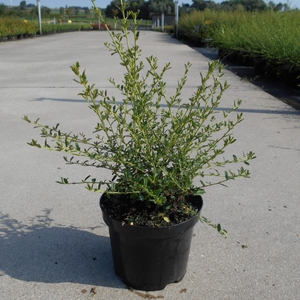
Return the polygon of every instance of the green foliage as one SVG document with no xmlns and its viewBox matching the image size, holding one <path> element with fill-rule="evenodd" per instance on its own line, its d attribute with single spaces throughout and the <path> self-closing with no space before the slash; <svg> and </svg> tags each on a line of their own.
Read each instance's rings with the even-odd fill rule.
<svg viewBox="0 0 300 300">
<path fill-rule="evenodd" d="M 221 4 L 223 9 L 227 11 L 230 10 L 239 10 L 239 7 L 241 7 L 248 11 L 262 11 L 266 9 L 267 8 L 267 4 L 262 0 L 250 0 L 252 1 L 244 0 L 226 0 L 228 1 L 223 1 Z"/>
<path fill-rule="evenodd" d="M 156 13 L 160 14 L 163 12 L 166 14 L 174 14 L 175 5 L 173 0 L 151 0 L 147 1 L 141 0 L 137 1 L 133 0 L 122 1 L 127 4 L 127 11 L 131 11 L 135 12 L 139 11 L 139 17 L 143 19 L 151 19 L 151 14 Z M 120 7 L 120 0 L 114 0 L 106 7 L 105 12 L 106 16 L 112 18 L 116 16 L 119 18 L 122 18 L 122 12 L 117 8 Z"/>
<path fill-rule="evenodd" d="M 223 1 L 220 3 L 216 3 L 210 0 L 193 0 L 192 3 L 191 8 L 199 11 L 203 11 L 207 9 L 213 10 L 236 11 L 244 11 L 242 10 L 251 11 L 259 11 L 261 12 L 269 8 L 270 10 L 280 11 L 284 8 L 285 10 L 290 9 L 289 5 L 280 3 L 276 5 L 274 2 L 270 1 L 266 4 L 263 0 L 231 0 Z M 187 7 L 186 4 L 182 4 L 182 8 Z"/>
<path fill-rule="evenodd" d="M 214 10 L 222 8 L 220 4 L 217 4 L 213 1 L 197 0 L 193 0 L 193 5 L 192 3 L 191 7 L 196 9 L 197 10 L 204 11 L 206 9 L 210 9 Z"/>
<path fill-rule="evenodd" d="M 174 13 L 174 10 L 175 8 L 173 0 L 149 0 L 149 12 L 153 13 L 157 13 L 159 14 L 163 12 L 163 13 L 168 14 Z"/>
<path fill-rule="evenodd" d="M 174 33 L 174 26 L 166 25 L 168 26 L 164 26 L 164 32 L 168 33 L 172 34 L 170 33 Z M 162 27 L 158 27 L 156 28 L 152 28 L 153 32 L 154 31 L 162 32 Z"/>
<path fill-rule="evenodd" d="M 26 1 L 21 1 L 20 4 L 20 9 L 22 10 L 26 10 Z"/>
<path fill-rule="evenodd" d="M 139 11 L 139 17 L 145 20 L 150 18 L 149 17 L 149 5 L 150 1 L 139 0 L 139 1 L 132 0 L 128 0 L 126 1 L 127 5 L 126 11 L 130 11 L 137 12 Z M 120 0 L 112 0 L 105 10 L 105 15 L 109 18 L 113 18 L 115 17 L 122 18 L 122 12 L 117 8 L 121 6 L 121 4 Z"/>
<path fill-rule="evenodd" d="M 91 28 L 91 24 L 77 23 L 65 23 L 59 24 L 61 23 L 51 24 L 46 24 L 46 23 L 42 25 L 42 31 L 45 32 L 51 32 L 55 31 L 55 32 L 72 30 L 73 31 L 79 30 L 77 31 L 79 31 L 84 28 Z"/>
<path fill-rule="evenodd" d="M 203 12 L 196 11 L 181 17 L 179 21 L 179 32 L 182 37 L 190 40 L 197 41 L 209 38 L 213 39 L 212 45 L 232 51 L 241 51 L 246 52 L 250 55 L 265 58 L 279 64 L 289 64 L 295 68 L 300 68 L 300 13 L 296 10 L 284 12 L 264 11 L 263 13 L 249 12 L 237 12 L 213 11 L 207 10 Z"/>
<path fill-rule="evenodd" d="M 0 5 L 0 16 L 5 16 L 6 14 L 7 8 L 2 2 Z"/>
<path fill-rule="evenodd" d="M 94 84 L 90 85 L 87 79 L 86 71 L 81 71 L 79 62 L 70 67 L 77 77 L 76 81 L 85 88 L 80 94 L 87 102 L 90 109 L 100 118 L 92 138 L 82 134 L 77 135 L 62 132 L 57 125 L 53 127 L 42 125 L 39 120 L 31 121 L 26 115 L 24 119 L 42 129 L 41 136 L 45 138 L 43 145 L 34 139 L 29 145 L 70 154 L 70 157 L 63 157 L 67 163 L 106 169 L 112 171 L 112 179 L 105 181 L 97 181 L 89 176 L 78 183 L 84 183 L 89 191 L 111 194 L 130 194 L 132 198 L 142 201 L 148 206 L 152 203 L 163 208 L 165 212 L 177 207 L 179 203 L 184 203 L 185 195 L 202 195 L 207 187 L 219 184 L 223 185 L 228 181 L 239 177 L 248 178 L 251 173 L 242 166 L 235 172 L 227 169 L 222 173 L 220 169 L 229 164 L 247 163 L 254 158 L 254 153 L 243 154 L 239 159 L 235 154 L 229 159 L 223 157 L 225 149 L 236 141 L 232 133 L 234 127 L 242 121 L 242 113 L 235 113 L 241 104 L 240 100 L 235 103 L 231 111 L 219 113 L 217 109 L 223 94 L 228 87 L 227 82 L 221 83 L 223 66 L 217 61 L 208 64 L 208 71 L 206 75 L 201 74 L 201 84 L 187 101 L 182 99 L 181 95 L 191 64 L 187 62 L 183 76 L 179 81 L 175 94 L 170 98 L 166 96 L 166 84 L 163 79 L 165 74 L 170 68 L 170 63 L 166 64 L 161 71 L 158 71 L 158 61 L 156 57 L 147 57 L 145 62 L 140 60 L 141 50 L 138 44 L 139 37 L 137 14 L 132 12 L 125 14 L 126 4 L 121 1 L 122 21 L 123 27 L 121 32 L 110 31 L 107 25 L 112 42 L 105 44 L 111 53 L 118 55 L 124 68 L 124 80 L 118 84 L 112 77 L 109 82 L 122 93 L 122 100 L 109 95 L 106 91 L 96 89 Z M 134 19 L 133 40 L 128 38 L 129 17 Z M 216 228 L 221 234 L 226 235 L 219 225 L 214 225 L 201 216 L 201 220 Z M 64 184 L 73 183 L 63 177 L 59 183 Z M 107 24 L 98 8 L 93 9 L 100 15 L 103 23 Z M 140 74 L 146 69 L 145 77 Z M 55 143 L 47 142 L 54 139 Z"/>
<path fill-rule="evenodd" d="M 0 37 L 4 37 L 27 33 L 30 34 L 35 34 L 39 32 L 38 23 L 30 21 L 18 19 L 17 20 L 10 18 L 0 18 Z M 42 30 L 44 33 L 54 31 L 58 32 L 59 31 L 76 30 L 80 30 L 84 28 L 91 28 L 91 24 L 74 23 L 68 24 L 70 23 L 58 24 L 60 23 L 54 24 L 50 24 L 44 23 L 42 26 Z"/>
<path fill-rule="evenodd" d="M 12 36 L 15 35 L 28 33 L 29 34 L 34 34 L 38 32 L 38 28 L 37 23 L 28 21 L 28 23 L 26 20 L 24 21 L 20 19 L 4 18 L 0 18 L 0 37 Z"/>
<path fill-rule="evenodd" d="M 300 68 L 300 54 L 299 50 L 300 44 L 300 15 L 299 11 L 291 11 L 283 13 L 269 11 L 262 14 L 248 13 L 241 21 L 237 27 L 232 23 L 227 23 L 215 28 L 213 32 L 213 36 L 214 44 L 221 48 L 226 48 L 232 51 L 243 51 L 255 56 L 264 58 L 279 64 L 290 64 L 291 67 Z"/>
</svg>

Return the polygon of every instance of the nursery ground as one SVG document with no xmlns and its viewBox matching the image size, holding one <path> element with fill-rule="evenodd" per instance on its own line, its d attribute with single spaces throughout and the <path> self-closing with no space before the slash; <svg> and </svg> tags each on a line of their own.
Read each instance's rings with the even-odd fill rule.
<svg viewBox="0 0 300 300">
<path fill-rule="evenodd" d="M 278 79 L 273 79 L 266 76 L 256 75 L 254 66 L 248 66 L 242 65 L 242 66 L 237 63 L 231 62 L 227 59 L 221 60 L 226 66 L 226 68 L 241 78 L 241 80 L 250 82 L 276 98 L 290 105 L 296 109 L 300 111 L 300 87 L 296 89 L 285 85 Z M 192 48 L 198 51 L 205 56 L 209 58 L 214 60 L 219 59 L 218 50 L 217 48 L 211 48 L 207 47 L 203 48 L 197 47 Z"/>
<path fill-rule="evenodd" d="M 90 174 L 102 180 L 111 175 L 105 171 L 65 165 L 61 154 L 31 147 L 26 144 L 33 138 L 39 140 L 39 131 L 21 119 L 26 114 L 32 119 L 40 118 L 41 123 L 52 125 L 59 123 L 62 130 L 91 135 L 98 120 L 79 95 L 82 88 L 71 79 L 75 78 L 69 67 L 79 61 L 90 82 L 114 95 L 116 91 L 106 79 L 112 77 L 120 83 L 124 71 L 116 55 L 112 56 L 102 43 L 109 40 L 107 32 L 91 32 L 68 33 L 0 44 L 0 168 L 1 172 L 0 195 L 0 279 L 1 300 L 32 299 L 74 300 L 79 299 L 156 299 L 177 300 L 181 299 L 294 300 L 299 299 L 300 273 L 300 206 L 299 202 L 300 188 L 300 112 L 269 94 L 249 81 L 243 80 L 231 71 L 225 69 L 223 77 L 231 86 L 222 99 L 219 110 L 226 110 L 233 106 L 234 100 L 243 99 L 243 104 L 239 110 L 244 113 L 245 120 L 234 131 L 237 141 L 228 153 L 240 155 L 244 152 L 254 151 L 257 157 L 250 166 L 251 178 L 229 182 L 228 187 L 211 187 L 203 197 L 204 203 L 202 214 L 214 222 L 220 222 L 230 235 L 225 240 L 212 228 L 200 223 L 195 226 L 188 270 L 182 282 L 168 285 L 163 291 L 148 292 L 129 290 L 114 273 L 107 227 L 102 219 L 99 207 L 100 195 L 89 192 L 81 186 L 65 186 L 54 183 L 62 177 L 67 177 L 71 180 L 81 180 Z M 144 56 L 152 55 L 159 57 L 160 67 L 170 61 L 172 68 L 166 75 L 167 93 L 171 96 L 175 91 L 177 83 L 184 70 L 184 65 L 188 60 L 193 64 L 182 96 L 186 101 L 195 92 L 200 82 L 199 72 L 207 73 L 207 57 L 165 34 L 143 31 L 140 37 L 140 43 Z M 121 100 L 120 94 L 116 93 L 116 97 Z"/>
</svg>

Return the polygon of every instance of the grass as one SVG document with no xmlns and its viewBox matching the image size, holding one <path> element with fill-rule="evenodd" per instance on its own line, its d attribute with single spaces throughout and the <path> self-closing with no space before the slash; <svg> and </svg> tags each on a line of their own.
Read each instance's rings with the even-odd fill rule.
<svg viewBox="0 0 300 300">
<path fill-rule="evenodd" d="M 256 57 L 260 57 L 272 61 L 277 64 L 288 64 L 292 68 L 300 69 L 300 11 L 294 10 L 286 12 L 282 12 L 266 11 L 261 13 L 255 12 L 235 12 L 213 11 L 207 10 L 203 12 L 194 12 L 181 17 L 179 23 L 179 34 L 184 38 L 193 41 L 199 41 L 204 39 L 211 38 L 214 46 L 225 49 L 231 52 L 241 51 L 247 54 Z"/>
</svg>

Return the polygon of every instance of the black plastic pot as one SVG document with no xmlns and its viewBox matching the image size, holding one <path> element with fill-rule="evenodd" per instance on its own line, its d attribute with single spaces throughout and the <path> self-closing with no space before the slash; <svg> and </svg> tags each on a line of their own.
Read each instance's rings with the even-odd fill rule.
<svg viewBox="0 0 300 300">
<path fill-rule="evenodd" d="M 300 82 L 300 69 L 292 69 L 290 65 L 286 64 L 281 66 L 281 74 L 280 78 L 281 82 L 285 84 L 285 85 L 293 88 L 297 88 L 299 86 Z"/>
<path fill-rule="evenodd" d="M 264 75 L 266 72 L 266 60 L 265 60 L 261 58 L 255 58 L 254 63 L 255 71 L 255 75 Z"/>
<path fill-rule="evenodd" d="M 240 51 L 237 54 L 238 58 L 237 59 L 237 64 L 241 66 L 254 66 L 254 58 L 249 54 L 251 53 Z"/>
<path fill-rule="evenodd" d="M 193 228 L 199 219 L 197 215 L 189 220 L 179 224 L 167 227 L 151 228 L 127 225 L 113 219 L 104 212 L 101 201 L 107 195 L 103 194 L 100 200 L 100 205 L 105 223 L 109 226 L 109 230 L 115 273 L 120 276 L 125 284 L 135 289 L 147 291 L 162 290 L 167 284 L 180 281 L 184 276 L 186 272 L 192 237 L 193 232 Z M 202 196 L 194 196 L 199 198 L 199 203 L 201 203 L 201 207 L 198 213 L 199 214 L 202 207 Z"/>
<path fill-rule="evenodd" d="M 227 59 L 230 53 L 230 51 L 228 49 L 220 48 L 218 50 L 218 57 L 221 59 Z"/>
</svg>

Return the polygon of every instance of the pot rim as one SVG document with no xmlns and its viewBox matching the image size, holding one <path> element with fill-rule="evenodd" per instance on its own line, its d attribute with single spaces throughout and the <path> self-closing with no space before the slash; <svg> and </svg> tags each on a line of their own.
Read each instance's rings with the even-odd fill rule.
<svg viewBox="0 0 300 300">
<path fill-rule="evenodd" d="M 178 235 L 179 232 L 185 231 L 189 229 L 195 225 L 199 220 L 200 212 L 203 206 L 203 200 L 201 196 L 196 195 L 192 197 L 198 197 L 201 201 L 201 206 L 196 215 L 186 221 L 168 226 L 162 227 L 148 227 L 132 225 L 126 224 L 114 219 L 107 214 L 103 209 L 102 202 L 103 196 L 104 198 L 105 193 L 103 193 L 100 198 L 100 206 L 102 213 L 103 219 L 108 227 L 112 227 L 115 231 L 119 232 L 121 231 L 126 234 L 139 236 L 139 238 L 143 239 L 146 232 L 151 235 L 153 239 L 157 238 L 158 232 L 165 232 L 164 236 L 160 238 L 166 238 Z"/>
</svg>

